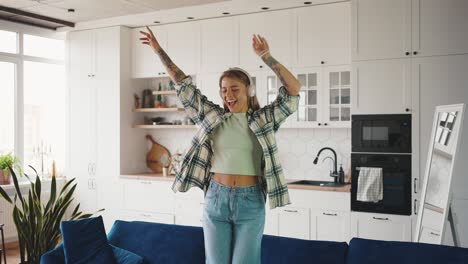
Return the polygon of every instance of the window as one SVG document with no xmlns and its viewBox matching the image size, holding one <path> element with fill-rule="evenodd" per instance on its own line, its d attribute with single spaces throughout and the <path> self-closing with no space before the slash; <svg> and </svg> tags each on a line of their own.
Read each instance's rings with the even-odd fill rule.
<svg viewBox="0 0 468 264">
<path fill-rule="evenodd" d="M 40 174 L 43 170 L 46 177 L 51 174 L 52 166 L 52 159 L 56 162 L 59 175 L 65 166 L 65 99 L 66 101 L 64 54 L 65 44 L 63 38 L 64 33 L 53 33 L 44 30 L 21 28 L 17 33 L 13 25 L 7 30 L 0 30 L 0 78 L 1 82 L 0 89 L 0 153 L 13 152 L 22 162 L 25 173 L 35 175 L 27 165 L 32 165 Z M 36 35 L 20 32 L 23 30 L 30 30 Z M 19 180 L 28 180 L 23 177 Z"/>
<path fill-rule="evenodd" d="M 33 56 L 51 59 L 60 60 L 64 60 L 64 41 L 60 40 L 30 35 L 24 34 L 24 54 L 29 56 Z"/>
<path fill-rule="evenodd" d="M 16 64 L 8 62 L 0 61 L 0 81 L 1 79 L 0 91 L 0 153 L 8 153 L 14 151 L 15 137 L 15 119 L 14 121 L 15 113 L 15 102 L 16 68 Z"/>
<path fill-rule="evenodd" d="M 65 88 L 65 70 L 64 65 L 60 65 L 37 62 L 25 61 L 24 66 L 24 164 L 34 166 L 39 173 L 43 169 L 46 174 L 50 173 L 53 159 L 57 164 L 61 169 L 65 161 Z M 44 168 L 41 168 L 42 164 L 42 159 L 44 159 Z"/>
<path fill-rule="evenodd" d="M 0 52 L 11 53 L 17 53 L 18 51 L 18 45 L 17 41 L 18 37 L 16 36 L 19 35 L 15 32 L 0 30 Z"/>
</svg>

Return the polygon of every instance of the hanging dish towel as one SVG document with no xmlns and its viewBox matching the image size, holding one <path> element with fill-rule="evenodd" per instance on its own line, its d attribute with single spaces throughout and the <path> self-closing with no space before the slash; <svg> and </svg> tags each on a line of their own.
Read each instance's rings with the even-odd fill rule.
<svg viewBox="0 0 468 264">
<path fill-rule="evenodd" d="M 382 168 L 361 167 L 358 180 L 357 195 L 357 200 L 364 202 L 372 202 L 377 203 L 383 199 L 383 179 Z"/>
</svg>

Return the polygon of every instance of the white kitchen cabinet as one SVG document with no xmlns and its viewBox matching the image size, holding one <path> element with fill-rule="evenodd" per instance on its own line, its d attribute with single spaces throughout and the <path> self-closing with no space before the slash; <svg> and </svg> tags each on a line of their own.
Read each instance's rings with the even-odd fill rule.
<svg viewBox="0 0 468 264">
<path fill-rule="evenodd" d="M 462 0 L 446 0 L 442 1 L 436 0 L 412 0 L 412 47 L 413 55 L 422 56 L 426 56 L 443 55 L 468 53 L 468 1 Z"/>
<path fill-rule="evenodd" d="M 94 176 L 93 171 L 96 158 L 96 91 L 97 85 L 95 79 L 96 60 L 95 31 L 79 31 L 68 34 L 69 52 L 68 70 L 69 76 L 69 83 L 68 81 L 70 103 L 69 114 L 69 138 L 75 140 L 69 140 L 69 153 L 68 171 L 71 176 L 77 178 L 76 200 L 80 202 L 80 207 L 83 212 L 94 212 L 97 208 L 97 193 L 94 187 Z"/>
<path fill-rule="evenodd" d="M 180 225 L 198 226 L 202 227 L 202 220 L 204 205 L 204 194 L 202 190 L 198 188 L 192 188 L 187 192 L 179 192 L 175 194 L 175 224 Z"/>
<path fill-rule="evenodd" d="M 233 16 L 224 18 L 211 19 L 200 21 L 201 53 L 201 72 L 205 73 L 220 72 L 224 71 L 231 67 L 239 65 L 238 26 L 238 17 Z"/>
<path fill-rule="evenodd" d="M 279 234 L 279 209 L 278 208 L 272 209 L 269 208 L 268 202 L 267 201 L 266 206 L 265 221 L 264 234 L 278 236 Z"/>
<path fill-rule="evenodd" d="M 411 216 L 390 215 L 384 214 L 361 213 L 357 212 L 351 212 L 351 236 L 354 237 L 372 239 L 394 241 L 401 241 L 412 242 L 412 231 Z"/>
<path fill-rule="evenodd" d="M 295 67 L 308 67 L 324 65 L 348 65 L 351 61 L 351 27 L 350 25 L 351 21 L 350 2 L 337 3 L 300 8 L 294 10 L 297 28 L 295 40 L 297 42 L 296 59 Z"/>
<path fill-rule="evenodd" d="M 349 241 L 350 231 L 350 217 L 349 212 L 336 211 L 332 210 L 311 210 L 310 233 L 310 239 L 314 240 L 329 241 Z"/>
<path fill-rule="evenodd" d="M 132 47 L 132 78 L 152 78 L 156 77 L 167 76 L 166 70 L 159 57 L 152 49 L 150 46 L 142 44 L 142 41 L 139 39 L 144 36 L 139 31 L 147 31 L 146 27 L 132 29 L 131 39 Z M 153 32 L 158 42 L 163 49 L 168 53 L 167 46 L 167 32 L 165 26 L 153 26 L 149 28 L 153 31 Z M 177 39 L 177 33 L 174 33 L 175 35 L 174 39 Z M 190 36 L 190 32 L 188 35 Z"/>
<path fill-rule="evenodd" d="M 120 134 L 115 131 L 120 131 L 120 115 L 115 114 L 120 112 L 121 44 L 121 37 L 128 39 L 129 31 L 120 27 L 113 27 L 100 29 L 72 32 L 68 35 L 69 50 L 68 69 L 68 85 L 70 101 L 68 123 L 69 127 L 68 132 L 67 148 L 69 152 L 67 175 L 77 178 L 76 203 L 80 203 L 81 210 L 86 213 L 91 213 L 101 208 L 106 208 L 105 214 L 110 214 L 122 202 L 116 198 L 121 192 L 118 181 L 120 153 L 119 146 Z"/>
<path fill-rule="evenodd" d="M 220 75 L 221 77 L 222 72 L 215 72 L 211 73 L 205 73 L 199 74 L 197 79 L 198 83 L 197 82 L 198 87 L 202 94 L 206 96 L 208 99 L 214 103 L 220 105 L 218 106 L 223 106 L 223 100 L 220 95 L 219 91 L 220 91 L 219 81 Z"/>
<path fill-rule="evenodd" d="M 131 212 L 125 211 L 121 214 L 120 219 L 126 221 L 138 221 L 149 222 L 167 224 L 173 224 L 175 223 L 173 214 L 152 213 L 142 212 Z"/>
<path fill-rule="evenodd" d="M 351 97 L 350 70 L 349 66 L 329 66 L 325 67 L 315 67 L 294 69 L 294 72 L 302 86 L 298 111 L 289 117 L 290 127 L 302 128 L 333 127 L 337 128 L 344 127 L 350 127 Z"/>
<path fill-rule="evenodd" d="M 279 218 L 278 222 L 279 232 L 279 236 L 295 238 L 304 239 L 310 239 L 310 209 L 306 208 L 301 208 L 295 207 L 288 206 L 279 208 Z"/>
<path fill-rule="evenodd" d="M 410 17 L 411 7 L 411 0 L 352 0 L 352 60 L 355 61 L 361 60 L 380 59 L 398 58 L 405 57 L 407 53 L 411 52 L 411 21 Z"/>
<path fill-rule="evenodd" d="M 239 16 L 239 62 L 241 67 L 247 70 L 255 70 L 269 68 L 254 51 L 252 46 L 253 40 L 253 34 L 258 34 L 264 37 L 268 42 L 270 47 L 270 51 L 273 57 L 282 64 L 287 67 L 291 66 L 292 58 L 292 39 L 293 17 L 293 12 L 290 10 L 280 10 L 282 11 L 264 12 Z"/>
<path fill-rule="evenodd" d="M 412 108 L 411 69 L 411 59 L 395 59 L 393 60 L 382 60 L 355 62 L 352 66 L 352 74 L 351 79 L 352 87 L 351 91 L 352 95 L 352 114 L 397 114 L 410 112 Z"/>
<path fill-rule="evenodd" d="M 401 58 L 406 57 L 444 55 L 468 53 L 468 15 L 468 2 L 463 0 L 449 0 L 445 1 L 433 0 L 352 0 L 352 61 L 379 59 Z"/>
<path fill-rule="evenodd" d="M 167 53 L 173 62 L 186 74 L 194 74 L 198 73 L 200 61 L 200 24 L 197 22 L 185 23 L 181 23 L 169 24 L 165 26 L 166 36 L 166 41 Z"/>
<path fill-rule="evenodd" d="M 145 180 L 124 180 L 124 209 L 138 211 L 159 213 L 170 214 L 174 214 L 175 202 L 175 197 L 171 187 L 173 182 Z"/>
</svg>

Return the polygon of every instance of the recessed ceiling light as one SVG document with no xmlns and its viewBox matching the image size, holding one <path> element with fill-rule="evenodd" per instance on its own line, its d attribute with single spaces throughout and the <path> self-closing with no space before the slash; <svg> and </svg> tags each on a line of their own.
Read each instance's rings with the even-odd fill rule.
<svg viewBox="0 0 468 264">
<path fill-rule="evenodd" d="M 268 10 L 270 8 L 268 7 L 263 7 L 260 9 L 264 10 Z"/>
<path fill-rule="evenodd" d="M 152 23 L 158 24 L 161 22 L 159 21 L 155 21 Z"/>
<path fill-rule="evenodd" d="M 304 2 L 305 5 L 309 5 L 313 3 L 311 2 Z"/>
<path fill-rule="evenodd" d="M 67 10 L 69 13 L 74 13 L 75 11 L 76 10 L 71 8 Z"/>
<path fill-rule="evenodd" d="M 187 19 L 191 19 L 190 20 L 195 18 L 193 17 L 187 17 Z"/>
<path fill-rule="evenodd" d="M 225 15 L 229 15 L 231 13 L 227 12 L 224 12 L 221 14 Z"/>
</svg>

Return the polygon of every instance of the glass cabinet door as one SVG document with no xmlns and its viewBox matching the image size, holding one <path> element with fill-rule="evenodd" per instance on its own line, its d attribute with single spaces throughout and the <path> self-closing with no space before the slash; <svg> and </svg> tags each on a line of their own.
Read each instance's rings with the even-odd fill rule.
<svg viewBox="0 0 468 264">
<path fill-rule="evenodd" d="M 327 91 L 328 96 L 327 100 L 329 104 L 327 118 L 330 123 L 341 122 L 345 125 L 346 123 L 350 122 L 350 115 L 351 117 L 350 108 L 351 103 L 350 90 L 350 73 L 349 69 L 337 69 L 331 70 L 325 72 L 327 81 L 325 83 Z"/>
</svg>

